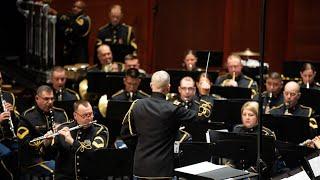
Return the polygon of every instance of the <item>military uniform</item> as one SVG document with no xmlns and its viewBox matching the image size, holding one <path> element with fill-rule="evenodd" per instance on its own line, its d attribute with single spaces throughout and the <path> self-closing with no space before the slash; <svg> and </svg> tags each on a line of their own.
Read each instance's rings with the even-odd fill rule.
<svg viewBox="0 0 320 180">
<path fill-rule="evenodd" d="M 64 58 L 64 62 L 62 62 L 63 65 L 67 64 L 82 63 L 87 63 L 88 59 L 88 40 L 91 27 L 91 20 L 89 16 L 85 14 L 80 14 L 76 15 L 58 15 L 57 28 L 58 26 L 58 32 L 60 31 L 64 41 L 64 47 L 63 52 Z"/>
<path fill-rule="evenodd" d="M 80 157 L 82 152 L 88 152 L 107 147 L 109 139 L 109 133 L 108 128 L 102 125 L 96 123 L 92 123 L 87 129 L 81 128 L 76 130 L 70 131 L 71 135 L 74 140 L 72 145 L 66 143 L 64 137 L 61 135 L 55 137 L 53 145 L 42 149 L 45 153 L 52 156 L 53 155 L 58 154 L 56 161 L 55 175 L 55 179 L 60 180 L 65 180 L 69 179 L 72 180 L 82 178 L 80 166 L 81 162 Z M 73 122 L 65 123 L 60 126 L 59 129 L 66 127 L 72 128 L 78 125 L 74 120 Z M 91 166 L 89 163 L 87 166 Z"/>
<path fill-rule="evenodd" d="M 141 99 L 146 98 L 151 96 L 141 90 L 139 90 L 131 95 L 129 94 L 131 93 L 127 92 L 123 89 L 119 91 L 112 95 L 111 100 L 124 101 L 133 101 L 137 99 Z"/>
<path fill-rule="evenodd" d="M 262 93 L 263 107 L 263 108 L 265 112 L 267 105 L 269 109 L 269 110 L 273 108 L 274 107 L 281 105 L 283 103 L 284 97 L 282 92 L 281 91 L 277 97 L 273 96 L 270 99 L 269 94 L 267 91 L 265 91 Z M 260 95 L 256 94 L 253 99 L 258 101 L 259 100 L 259 96 Z"/>
<path fill-rule="evenodd" d="M 135 41 L 135 36 L 132 27 L 123 23 L 118 25 L 114 26 L 110 23 L 100 28 L 99 29 L 97 37 L 96 47 L 101 46 L 99 45 L 105 44 L 109 45 L 113 53 L 113 59 L 117 61 L 122 61 L 124 60 L 124 56 L 128 54 L 136 54 L 137 49 L 137 45 Z M 118 49 L 117 46 L 121 48 L 124 48 L 122 49 Z"/>
<path fill-rule="evenodd" d="M 256 91 L 257 91 L 257 83 L 251 78 L 241 73 L 240 75 L 235 78 L 235 81 L 238 83 L 238 87 L 246 88 L 250 88 Z M 216 79 L 215 84 L 216 85 L 224 86 L 224 85 L 228 80 L 232 79 L 232 75 L 231 74 L 228 74 L 220 76 Z"/>
<path fill-rule="evenodd" d="M 316 82 L 312 82 L 314 83 L 309 84 L 309 88 L 312 89 L 320 90 L 320 83 Z M 300 87 L 305 88 L 306 88 L 306 84 L 304 84 L 301 80 L 299 83 Z"/>
<path fill-rule="evenodd" d="M 68 88 L 63 88 L 61 92 L 57 91 L 54 92 L 55 101 L 73 101 L 80 100 L 80 98 L 77 92 L 75 92 L 75 91 Z"/>
<path fill-rule="evenodd" d="M 137 145 L 135 150 L 134 159 L 133 174 L 138 177 L 143 178 L 170 178 L 173 176 L 174 162 L 174 143 L 180 124 L 185 121 L 202 120 L 209 117 L 211 113 L 211 105 L 201 101 L 199 111 L 188 110 L 178 104 L 179 103 L 174 104 L 166 100 L 165 94 L 153 92 L 150 98 L 147 98 L 134 101 L 124 119 L 121 131 L 121 135 L 124 140 L 131 138 L 137 138 Z"/>
<path fill-rule="evenodd" d="M 0 140 L 2 140 L 4 138 L 12 138 L 13 136 L 13 134 L 10 129 L 10 126 L 7 120 L 0 122 Z M 6 91 L 2 91 L 3 99 L 5 101 L 8 103 L 10 103 L 15 109 L 15 95 L 14 97 L 13 93 Z M 16 118 L 15 113 L 11 113 L 11 117 L 14 127 L 17 127 L 18 123 L 18 119 Z M 1 101 L 0 112 L 1 114 L 3 111 L 3 106 Z"/>
<path fill-rule="evenodd" d="M 17 131 L 17 135 L 20 145 L 21 157 L 20 159 L 22 168 L 37 168 L 37 164 L 38 165 L 44 168 L 43 171 L 48 171 L 52 173 L 50 168 L 46 167 L 43 163 L 44 162 L 40 154 L 39 150 L 41 146 L 42 142 L 28 143 L 34 138 L 44 135 L 48 131 L 52 129 L 52 118 L 54 123 L 61 124 L 69 121 L 67 116 L 64 110 L 59 108 L 53 107 L 52 109 L 52 113 L 46 113 L 36 106 L 34 106 L 27 110 L 23 114 L 25 119 L 21 119 L 20 124 Z"/>
</svg>

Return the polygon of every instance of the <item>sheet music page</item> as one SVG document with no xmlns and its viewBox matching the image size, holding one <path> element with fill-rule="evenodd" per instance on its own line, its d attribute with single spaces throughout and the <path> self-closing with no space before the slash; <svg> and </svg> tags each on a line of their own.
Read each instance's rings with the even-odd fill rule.
<svg viewBox="0 0 320 180">
<path fill-rule="evenodd" d="M 318 156 L 309 160 L 308 161 L 310 165 L 315 177 L 316 177 L 320 176 L 320 156 Z"/>
<path fill-rule="evenodd" d="M 288 180 L 311 180 L 305 171 L 304 170 L 294 175 L 287 178 L 283 178 L 283 179 Z"/>
<path fill-rule="evenodd" d="M 203 162 L 187 166 L 179 168 L 176 168 L 175 171 L 177 171 L 181 172 L 195 175 L 198 174 L 206 172 L 211 171 L 222 168 L 227 167 L 224 165 L 217 165 L 206 161 L 204 162 Z"/>
</svg>

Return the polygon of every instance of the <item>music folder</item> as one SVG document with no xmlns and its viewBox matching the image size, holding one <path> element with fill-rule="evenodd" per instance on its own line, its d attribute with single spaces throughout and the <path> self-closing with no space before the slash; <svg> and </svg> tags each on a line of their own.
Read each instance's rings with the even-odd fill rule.
<svg viewBox="0 0 320 180">
<path fill-rule="evenodd" d="M 312 138 L 311 135 L 309 124 L 309 118 L 307 117 L 296 116 L 286 115 L 277 115 L 263 114 L 262 117 L 262 121 L 263 125 L 271 130 L 276 134 L 277 140 L 278 140 L 295 143 L 298 144 L 306 140 L 307 139 Z"/>
<path fill-rule="evenodd" d="M 307 163 L 306 163 L 308 167 L 310 174 L 313 180 L 314 179 L 319 180 L 320 178 L 320 152 L 318 149 L 318 151 L 309 155 L 305 157 L 305 159 Z"/>
<path fill-rule="evenodd" d="M 236 87 L 225 86 L 213 85 L 211 88 L 210 93 L 215 94 L 217 94 L 225 98 L 230 99 L 251 99 L 252 91 L 250 88 Z"/>
<path fill-rule="evenodd" d="M 178 88 L 180 84 L 180 81 L 183 77 L 188 76 L 192 77 L 195 81 L 196 81 L 201 74 L 202 73 L 204 73 L 204 71 L 190 71 L 180 70 L 168 69 L 166 70 L 170 76 L 170 83 L 171 85 L 170 92 L 174 93 L 178 93 Z M 218 76 L 218 72 L 214 71 L 208 71 L 208 75 L 211 79 L 213 83 Z"/>
</svg>

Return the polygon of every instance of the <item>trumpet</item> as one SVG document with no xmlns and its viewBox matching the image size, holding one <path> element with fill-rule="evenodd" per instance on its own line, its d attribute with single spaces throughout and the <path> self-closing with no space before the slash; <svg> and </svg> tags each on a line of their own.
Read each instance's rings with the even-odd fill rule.
<svg viewBox="0 0 320 180">
<path fill-rule="evenodd" d="M 12 119 L 11 114 L 8 119 L 9 128 L 12 133 L 13 137 L 16 138 L 16 135 Z M 3 109 L 3 113 L 4 112 L 8 111 L 5 106 L 6 101 L 4 100 L 2 90 L 0 86 L 0 98 L 2 105 Z"/>
<path fill-rule="evenodd" d="M 60 134 L 61 130 L 58 131 L 52 134 L 46 136 L 42 136 L 35 138 L 30 141 L 30 143 L 32 143 L 46 139 L 52 138 Z M 69 128 L 69 131 L 71 131 L 79 129 L 92 124 L 98 122 L 96 120 L 89 122 L 90 123 L 75 126 L 71 128 Z"/>
</svg>

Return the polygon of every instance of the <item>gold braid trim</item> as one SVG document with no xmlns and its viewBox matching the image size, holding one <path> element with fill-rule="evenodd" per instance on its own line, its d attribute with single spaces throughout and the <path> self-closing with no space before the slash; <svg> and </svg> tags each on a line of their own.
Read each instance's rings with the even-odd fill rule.
<svg viewBox="0 0 320 180">
<path fill-rule="evenodd" d="M 199 117 L 203 116 L 207 118 L 209 118 L 211 114 L 212 104 L 209 102 L 202 100 L 199 101 L 203 103 L 199 106 L 198 116 L 201 116 Z"/>
<path fill-rule="evenodd" d="M 133 101 L 128 111 L 123 119 L 122 125 L 124 125 L 127 121 L 129 125 L 129 129 L 130 133 L 132 136 L 135 135 L 132 130 L 131 121 L 131 113 L 135 103 L 139 100 L 138 99 L 134 101 Z"/>
<path fill-rule="evenodd" d="M 91 144 L 90 144 L 83 142 L 79 142 L 80 144 L 80 146 L 77 151 L 79 150 L 81 152 L 85 152 L 83 151 L 88 150 L 92 149 L 92 148 Z"/>
</svg>

